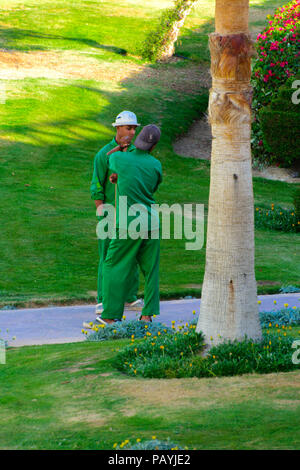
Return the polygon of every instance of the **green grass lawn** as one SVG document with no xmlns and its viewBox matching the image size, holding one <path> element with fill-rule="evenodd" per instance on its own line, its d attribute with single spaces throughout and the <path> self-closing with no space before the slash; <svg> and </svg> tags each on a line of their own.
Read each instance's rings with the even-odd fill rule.
<svg viewBox="0 0 300 470">
<path fill-rule="evenodd" d="M 165 440 L 169 437 L 171 441 L 192 449 L 299 449 L 299 394 L 300 378 L 299 371 L 261 375 L 251 374 L 240 376 L 203 379 L 192 378 L 184 379 L 144 379 L 127 376 L 114 370 L 110 362 L 117 350 L 127 344 L 130 340 L 116 340 L 97 343 L 85 342 L 79 343 L 16 348 L 7 349 L 7 365 L 0 365 L 0 449 L 112 449 L 114 444 L 128 439 L 133 442 L 138 438 L 148 441 L 154 435 L 160 440 Z M 299 325 L 286 333 L 299 338 Z"/>
<path fill-rule="evenodd" d="M 6 92 L 6 103 L 0 105 L 0 121 L 1 175 L 0 196 L 2 201 L 0 250 L 1 256 L 0 306 L 7 304 L 23 305 L 28 302 L 95 300 L 98 254 L 97 250 L 95 209 L 89 193 L 94 154 L 114 135 L 111 123 L 118 112 L 124 109 L 133 109 L 142 125 L 154 122 L 162 127 L 162 140 L 155 153 L 163 164 L 164 182 L 157 195 L 157 203 L 203 203 L 207 212 L 209 185 L 209 162 L 178 157 L 173 151 L 171 144 L 177 136 L 188 130 L 193 120 L 206 112 L 208 97 L 206 74 L 209 59 L 206 35 L 213 30 L 214 0 L 203 0 L 194 8 L 182 32 L 175 52 L 189 59 L 167 64 L 152 65 L 143 62 L 139 55 L 139 45 L 158 18 L 161 9 L 171 5 L 171 1 L 94 2 L 77 0 L 69 6 L 62 2 L 8 0 L 1 9 L 0 48 L 14 53 L 10 56 L 18 65 L 18 72 L 0 81 Z M 283 284 L 299 284 L 299 264 L 295 263 L 298 235 L 256 230 L 256 274 L 260 292 L 277 289 Z M 161 295 L 167 297 L 194 293 L 199 295 L 204 273 L 205 248 L 196 252 L 184 250 L 184 240 L 163 240 L 161 244 Z M 255 203 L 267 206 L 272 203 L 291 209 L 295 185 L 254 178 Z M 282 1 L 251 1 L 251 29 L 263 28 L 266 14 L 282 3 Z M 8 71 L 7 54 L 0 50 L 0 61 Z"/>
</svg>

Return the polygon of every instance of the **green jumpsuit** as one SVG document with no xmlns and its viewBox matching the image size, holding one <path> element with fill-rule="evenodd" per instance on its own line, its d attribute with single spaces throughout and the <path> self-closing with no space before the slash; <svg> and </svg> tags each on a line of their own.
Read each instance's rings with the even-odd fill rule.
<svg viewBox="0 0 300 470">
<path fill-rule="evenodd" d="M 94 200 L 103 200 L 103 203 L 115 205 L 115 186 L 109 181 L 109 177 L 112 172 L 109 170 L 107 153 L 118 145 L 114 137 L 113 139 L 96 154 L 94 161 L 94 170 L 90 189 L 91 193 L 91 198 Z M 110 238 L 102 239 L 98 239 L 98 246 L 99 258 L 98 271 L 97 294 L 97 301 L 98 303 L 102 302 L 103 268 L 103 265 L 107 252 L 110 241 Z M 131 303 L 137 300 L 137 294 L 139 282 L 139 275 L 137 265 L 135 271 L 133 268 L 131 279 L 128 286 L 126 301 Z M 136 148 L 131 144 L 127 151 L 130 152 Z M 121 159 L 126 152 L 118 152 Z M 98 221 L 102 219 L 102 216 L 97 216 Z"/>
<path fill-rule="evenodd" d="M 104 263 L 103 276 L 103 311 L 101 317 L 105 319 L 121 319 L 123 314 L 126 295 L 130 286 L 130 279 L 137 261 L 145 279 L 144 304 L 142 315 L 152 316 L 160 314 L 159 307 L 159 254 L 160 250 L 159 229 L 159 218 L 157 212 L 150 206 L 155 203 L 153 196 L 162 180 L 162 172 L 161 163 L 147 151 L 136 149 L 121 155 L 117 152 L 109 156 L 109 167 L 112 172 L 118 174 L 117 191 L 116 236 L 110 243 Z M 142 222 L 144 216 L 145 224 L 140 223 L 140 227 L 147 227 L 146 231 L 139 230 L 141 236 L 136 239 L 131 238 L 128 232 L 131 224 L 138 216 Z M 127 197 L 126 217 L 128 221 L 124 227 L 122 215 L 119 211 L 120 203 L 120 196 Z M 143 214 L 130 215 L 129 209 L 134 204 L 142 204 L 144 209 Z M 123 236 L 127 230 L 127 239 Z"/>
</svg>

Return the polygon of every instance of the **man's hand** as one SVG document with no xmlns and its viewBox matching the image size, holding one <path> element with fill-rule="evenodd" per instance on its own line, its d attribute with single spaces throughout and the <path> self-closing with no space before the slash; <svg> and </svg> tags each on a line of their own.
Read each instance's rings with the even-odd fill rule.
<svg viewBox="0 0 300 470">
<path fill-rule="evenodd" d="M 130 145 L 130 140 L 131 140 L 129 136 L 125 136 L 120 138 L 120 147 L 121 151 L 126 151 L 127 149 Z"/>
<path fill-rule="evenodd" d="M 103 200 L 95 200 L 96 210 L 96 214 L 97 216 L 101 216 L 102 215 L 103 207 Z"/>
<path fill-rule="evenodd" d="M 118 179 L 118 177 L 117 173 L 112 173 L 109 178 L 111 183 L 116 184 Z"/>
</svg>

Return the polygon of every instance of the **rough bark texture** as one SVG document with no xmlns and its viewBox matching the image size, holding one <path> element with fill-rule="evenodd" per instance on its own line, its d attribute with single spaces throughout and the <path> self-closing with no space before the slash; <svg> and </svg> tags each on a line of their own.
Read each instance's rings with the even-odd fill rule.
<svg viewBox="0 0 300 470">
<path fill-rule="evenodd" d="M 261 334 L 257 302 L 257 290 L 254 269 L 254 212 L 251 161 L 250 135 L 251 129 L 251 104 L 252 90 L 250 85 L 251 67 L 250 61 L 254 51 L 248 29 L 248 0 L 216 0 L 216 32 L 210 35 L 212 87 L 210 91 L 209 116 L 213 137 L 212 148 L 205 275 L 202 292 L 201 308 L 197 331 L 203 331 L 208 346 L 215 345 L 226 340 L 243 339 L 245 335 L 254 340 L 261 340 Z"/>
<path fill-rule="evenodd" d="M 167 60 L 174 55 L 175 49 L 174 45 L 177 40 L 179 32 L 184 23 L 187 16 L 196 0 L 186 0 L 178 10 L 178 20 L 173 24 L 172 28 L 168 31 L 164 40 L 164 45 L 163 50 L 159 59 L 159 60 L 163 61 Z"/>
</svg>

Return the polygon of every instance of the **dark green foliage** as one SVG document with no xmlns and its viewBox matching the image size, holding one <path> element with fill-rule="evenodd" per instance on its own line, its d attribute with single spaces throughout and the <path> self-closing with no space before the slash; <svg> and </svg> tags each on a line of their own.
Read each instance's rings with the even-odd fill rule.
<svg viewBox="0 0 300 470">
<path fill-rule="evenodd" d="M 292 96 L 295 91 L 291 86 L 295 78 L 289 79 L 279 90 L 278 95 L 271 101 L 270 105 L 261 109 L 259 113 L 259 118 L 263 135 L 263 142 L 266 148 L 272 155 L 271 162 L 275 161 L 286 167 L 293 165 L 299 159 L 300 151 L 300 129 L 299 125 L 300 119 L 300 106 L 293 103 Z"/>
<path fill-rule="evenodd" d="M 293 200 L 294 205 L 294 209 L 296 216 L 297 220 L 300 221 L 300 187 L 298 187 L 295 192 Z M 299 233 L 300 229 L 300 224 L 297 223 L 297 230 Z"/>
</svg>

